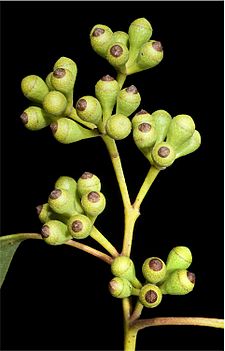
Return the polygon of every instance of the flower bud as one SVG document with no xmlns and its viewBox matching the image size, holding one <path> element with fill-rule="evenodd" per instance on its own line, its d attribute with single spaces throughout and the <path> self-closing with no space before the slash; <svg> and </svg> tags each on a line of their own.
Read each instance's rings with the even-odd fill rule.
<svg viewBox="0 0 225 351">
<path fill-rule="evenodd" d="M 84 96 L 78 100 L 76 104 L 76 110 L 78 115 L 82 120 L 93 123 L 97 126 L 102 116 L 102 109 L 100 103 L 95 97 L 91 96 Z"/>
<path fill-rule="evenodd" d="M 48 200 L 48 202 L 52 210 L 59 214 L 69 217 L 77 213 L 74 203 L 74 197 L 69 191 L 62 189 L 54 189 L 50 194 Z"/>
<path fill-rule="evenodd" d="M 120 43 L 126 45 L 124 46 L 128 46 L 129 38 L 128 34 L 126 32 L 122 31 L 117 31 L 115 32 L 114 32 L 111 40 L 111 44 L 114 43 Z"/>
<path fill-rule="evenodd" d="M 187 115 L 181 114 L 183 115 L 178 115 L 172 119 L 168 130 L 167 137 L 166 141 L 170 144 L 175 148 L 179 147 L 185 142 L 193 135 L 195 128 L 195 124 L 192 118 L 188 115 Z"/>
<path fill-rule="evenodd" d="M 150 23 L 147 19 L 143 18 L 138 18 L 131 23 L 128 31 L 130 48 L 131 47 L 140 48 L 141 46 L 149 40 L 152 34 L 152 28 Z"/>
<path fill-rule="evenodd" d="M 108 47 L 110 44 L 113 34 L 112 30 L 107 26 L 106 25 L 98 24 L 93 27 L 90 33 L 90 39 L 91 45 L 94 51 L 101 56 L 105 58 L 106 54 Z"/>
<path fill-rule="evenodd" d="M 117 277 L 124 278 L 131 282 L 132 285 L 136 288 L 140 288 L 141 285 L 139 281 L 137 280 L 135 272 L 135 268 L 133 262 L 129 257 L 125 256 L 117 256 L 113 261 L 111 265 L 111 271 L 113 275 Z"/>
<path fill-rule="evenodd" d="M 106 58 L 111 65 L 117 69 L 120 69 L 122 65 L 123 66 L 124 66 L 128 60 L 129 56 L 129 51 L 126 45 L 121 43 L 114 43 L 110 45 L 107 51 Z"/>
<path fill-rule="evenodd" d="M 157 135 L 156 144 L 163 142 L 167 135 L 168 129 L 170 125 L 172 118 L 170 114 L 164 110 L 157 110 L 151 114 L 154 121 L 154 123 Z"/>
<path fill-rule="evenodd" d="M 136 113 L 134 117 L 132 119 L 132 124 L 134 128 L 138 126 L 139 124 L 144 123 L 149 123 L 151 124 L 153 120 L 151 115 L 145 110 L 141 109 L 140 111 Z"/>
<path fill-rule="evenodd" d="M 62 57 L 58 59 L 54 65 L 53 71 L 54 69 L 54 71 L 59 68 L 63 68 L 69 70 L 73 75 L 74 82 L 76 80 L 77 72 L 77 66 L 75 62 L 69 58 L 65 57 Z"/>
<path fill-rule="evenodd" d="M 59 245 L 64 243 L 72 238 L 68 231 L 67 226 L 63 223 L 57 220 L 51 220 L 42 226 L 41 233 L 41 235 L 44 240 L 47 244 L 54 245 Z"/>
<path fill-rule="evenodd" d="M 141 97 L 137 89 L 133 84 L 129 87 L 121 90 L 118 95 L 117 98 L 116 113 L 122 114 L 126 116 L 130 116 L 139 106 L 141 101 Z"/>
<path fill-rule="evenodd" d="M 89 172 L 84 172 L 78 180 L 77 185 L 77 189 L 80 196 L 81 198 L 84 194 L 92 192 L 93 191 L 99 192 L 101 189 L 101 182 L 99 178 L 95 175 Z"/>
<path fill-rule="evenodd" d="M 156 285 L 150 284 L 146 284 L 141 288 L 139 296 L 139 300 L 143 306 L 147 307 L 148 308 L 152 308 L 156 307 L 161 303 L 162 297 L 162 293 L 160 289 Z"/>
<path fill-rule="evenodd" d="M 47 76 L 45 80 L 46 84 L 47 84 L 49 91 L 52 91 L 56 89 L 52 86 L 52 85 L 51 81 L 53 72 L 50 72 Z"/>
<path fill-rule="evenodd" d="M 31 106 L 24 110 L 20 117 L 22 121 L 26 128 L 30 130 L 35 131 L 39 130 L 47 126 L 51 123 L 51 120 L 49 116 L 42 108 L 35 106 Z"/>
<path fill-rule="evenodd" d="M 97 136 L 96 132 L 95 131 L 84 128 L 73 120 L 66 118 L 60 118 L 55 122 L 51 123 L 50 127 L 56 140 L 64 144 L 68 144 L 85 139 Z"/>
<path fill-rule="evenodd" d="M 157 136 L 153 121 L 152 122 L 152 118 L 150 123 L 150 119 L 148 122 L 143 122 L 138 124 L 133 127 L 133 137 L 134 141 L 138 148 L 142 149 L 147 148 L 151 148 L 155 143 Z"/>
<path fill-rule="evenodd" d="M 56 68 L 53 72 L 51 78 L 51 83 L 55 90 L 59 91 L 65 95 L 66 95 L 72 92 L 74 87 L 75 80 L 73 75 L 72 72 L 65 68 Z"/>
<path fill-rule="evenodd" d="M 166 266 L 165 264 L 160 258 L 156 257 L 153 257 L 146 259 L 142 267 L 143 276 L 144 276 L 146 280 L 150 283 L 156 284 L 164 279 L 166 274 Z"/>
<path fill-rule="evenodd" d="M 65 112 L 67 105 L 67 100 L 66 98 L 61 92 L 57 91 L 50 91 L 45 97 L 43 101 L 43 108 L 44 108 L 46 112 L 52 114 L 56 116 L 61 116 Z"/>
<path fill-rule="evenodd" d="M 173 271 L 167 278 L 160 287 L 161 290 L 163 294 L 176 295 L 183 295 L 187 294 L 193 290 L 195 283 L 195 274 L 187 271 L 188 270 L 178 270 L 180 269 Z"/>
<path fill-rule="evenodd" d="M 88 193 L 86 193 L 84 194 L 81 199 L 81 204 L 86 214 L 90 216 L 95 217 L 102 213 L 104 210 L 106 205 L 106 201 L 105 197 L 101 192 L 97 191 L 92 191 Z"/>
<path fill-rule="evenodd" d="M 114 106 L 116 102 L 117 96 L 120 89 L 118 82 L 112 77 L 109 75 L 105 75 L 107 76 L 104 76 L 96 83 L 95 88 L 95 94 L 101 105 L 103 111 L 103 115 L 105 115 L 110 116 L 112 112 Z"/>
<path fill-rule="evenodd" d="M 125 138 L 130 134 L 132 127 L 132 125 L 130 119 L 126 116 L 122 114 L 116 114 L 114 115 L 113 115 L 107 120 L 106 129 L 107 134 L 112 138 L 116 140 L 121 140 Z"/>
<path fill-rule="evenodd" d="M 189 248 L 184 246 L 177 246 L 172 249 L 168 255 L 166 263 L 167 271 L 173 271 L 179 269 L 186 269 L 191 265 L 192 261 L 192 256 L 191 252 Z"/>
<path fill-rule="evenodd" d="M 176 158 L 178 158 L 184 156 L 193 152 L 199 148 L 201 144 L 201 136 L 200 134 L 196 129 L 193 134 L 187 141 L 180 145 L 180 147 L 176 148 Z"/>
<path fill-rule="evenodd" d="M 82 213 L 83 211 L 82 206 L 81 208 L 80 200 L 78 196 L 77 189 L 77 185 L 76 181 L 72 178 L 67 176 L 62 176 L 56 181 L 55 186 L 55 188 L 58 189 L 62 189 L 67 191 L 74 197 L 75 205 L 75 209 L 78 211 L 76 212 Z"/>
<path fill-rule="evenodd" d="M 25 96 L 30 100 L 38 103 L 42 103 L 44 97 L 48 94 L 49 90 L 47 85 L 39 76 L 35 75 L 29 75 L 22 79 L 21 86 L 22 91 Z"/>
<path fill-rule="evenodd" d="M 154 163 L 155 167 L 156 167 L 160 169 L 164 169 L 169 166 L 175 161 L 176 155 L 174 149 L 169 143 L 165 142 L 161 142 L 161 143 L 155 145 L 152 151 L 152 156 Z"/>
<path fill-rule="evenodd" d="M 68 225 L 68 229 L 73 238 L 78 239 L 83 239 L 89 236 L 90 233 L 92 228 L 92 223 L 90 219 L 86 216 L 82 214 L 78 214 L 71 217 L 70 218 L 67 224 Z"/>
<path fill-rule="evenodd" d="M 117 298 L 124 298 L 128 297 L 132 295 L 132 285 L 127 279 L 119 277 L 114 277 L 109 283 L 109 290 L 112 295 L 113 296 Z"/>
</svg>

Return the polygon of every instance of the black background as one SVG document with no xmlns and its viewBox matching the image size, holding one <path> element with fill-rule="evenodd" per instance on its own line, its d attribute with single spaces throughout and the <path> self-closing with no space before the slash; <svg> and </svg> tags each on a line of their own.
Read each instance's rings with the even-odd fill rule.
<svg viewBox="0 0 225 351">
<path fill-rule="evenodd" d="M 63 145 L 56 142 L 48 128 L 38 132 L 32 132 L 25 129 L 18 117 L 29 104 L 21 92 L 20 83 L 23 77 L 30 74 L 37 74 L 44 78 L 51 71 L 55 61 L 61 56 L 67 56 L 75 60 L 78 66 L 78 74 L 74 94 L 74 101 L 84 95 L 94 95 L 94 85 L 105 74 L 115 75 L 114 69 L 91 49 L 88 36 L 91 29 L 97 23 L 107 24 L 113 31 L 121 30 L 127 31 L 131 22 L 138 17 L 146 17 L 153 26 L 153 39 L 160 40 L 164 48 L 164 59 L 156 68 L 128 77 L 125 86 L 133 84 L 137 87 L 142 97 L 141 107 L 151 112 L 157 109 L 165 109 L 173 116 L 182 113 L 191 114 L 202 137 L 202 146 L 198 151 L 176 161 L 174 165 L 160 173 L 142 206 L 142 215 L 136 224 L 132 255 L 139 278 L 142 263 L 148 256 L 158 256 L 165 260 L 172 247 L 179 245 L 186 245 L 191 248 L 193 255 L 191 270 L 195 272 L 197 277 L 196 287 L 191 294 L 179 297 L 166 295 L 158 309 L 144 310 L 143 317 L 166 316 L 184 316 L 223 317 L 223 58 L 223 2 L 112 2 L 2 2 L 2 107 L 1 126 L 2 204 L 1 213 L 2 235 L 23 232 L 40 232 L 41 225 L 36 215 L 35 206 L 45 202 L 57 178 L 63 174 L 77 178 L 85 171 L 91 171 L 101 178 L 102 190 L 107 197 L 107 208 L 95 224 L 120 250 L 122 244 L 123 222 L 123 209 L 116 181 L 109 158 L 101 140 L 93 139 L 70 145 Z M 48 350 L 118 350 L 123 348 L 123 339 L 121 302 L 111 297 L 106 287 L 111 277 L 109 266 L 87 254 L 67 246 L 51 247 L 42 242 L 30 240 L 23 243 L 16 253 L 1 292 L 1 342 L 3 350 L 31 350 L 35 349 Z M 184 327 L 160 327 L 141 331 L 138 336 L 137 349 L 178 350 L 187 349 L 206 350 L 223 348 L 223 331 L 211 328 Z M 148 162 L 136 148 L 131 136 L 118 144 L 131 197 L 134 198 L 148 170 Z"/>
</svg>

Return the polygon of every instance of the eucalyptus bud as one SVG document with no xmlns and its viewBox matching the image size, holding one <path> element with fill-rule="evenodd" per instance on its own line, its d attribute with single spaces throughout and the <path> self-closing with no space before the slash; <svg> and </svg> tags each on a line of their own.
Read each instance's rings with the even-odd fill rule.
<svg viewBox="0 0 225 351">
<path fill-rule="evenodd" d="M 145 43 L 149 40 L 152 34 L 152 28 L 150 23 L 147 19 L 143 18 L 138 18 L 131 23 L 128 31 L 129 39 L 129 46 L 130 44 L 129 51 L 129 60 L 128 64 L 132 64 L 137 56 L 140 48 Z"/>
<path fill-rule="evenodd" d="M 62 68 L 56 68 L 53 72 L 51 78 L 51 83 L 55 90 L 59 91 L 65 95 L 66 95 L 72 92 L 74 87 L 75 81 L 74 76 L 70 70 L 60 67 Z"/>
<path fill-rule="evenodd" d="M 179 269 L 188 269 L 192 262 L 192 254 L 189 248 L 184 246 L 176 246 L 178 247 L 174 247 L 170 252 L 167 258 L 166 265 L 168 273 L 169 272 Z"/>
<path fill-rule="evenodd" d="M 51 91 L 55 90 L 55 89 L 52 84 L 51 81 L 53 72 L 50 72 L 47 76 L 45 80 L 46 83 L 48 87 L 49 91 Z"/>
<path fill-rule="evenodd" d="M 163 294 L 176 295 L 183 295 L 187 294 L 193 290 L 195 283 L 195 274 L 190 272 L 186 270 L 178 270 L 180 269 L 173 271 L 167 278 L 160 287 L 161 290 Z"/>
<path fill-rule="evenodd" d="M 108 47 L 110 44 L 113 34 L 112 30 L 107 26 L 106 25 L 98 24 L 93 27 L 90 33 L 90 39 L 91 45 L 94 51 L 101 56 L 105 58 L 106 54 Z"/>
<path fill-rule="evenodd" d="M 133 84 L 129 87 L 121 90 L 118 95 L 117 98 L 116 113 L 122 114 L 126 116 L 130 116 L 139 106 L 141 101 L 141 97 L 137 89 Z"/>
<path fill-rule="evenodd" d="M 65 112 L 67 105 L 67 100 L 66 98 L 61 92 L 57 91 L 50 91 L 45 97 L 43 101 L 43 107 L 47 113 L 52 114 L 56 116 L 61 116 Z"/>
<path fill-rule="evenodd" d="M 84 172 L 78 180 L 77 185 L 77 189 L 80 196 L 81 197 L 87 193 L 89 193 L 92 191 L 94 191 L 99 192 L 101 189 L 101 182 L 99 178 L 95 175 L 92 173 L 88 172 Z"/>
<path fill-rule="evenodd" d="M 104 211 L 106 204 L 106 200 L 104 195 L 99 191 L 92 191 L 88 193 L 86 193 L 84 194 L 81 199 L 81 204 L 86 214 L 92 217 L 95 217 L 102 213 Z"/>
<path fill-rule="evenodd" d="M 62 57 L 58 59 L 54 65 L 53 71 L 54 69 L 54 71 L 59 68 L 63 68 L 69 70 L 73 75 L 74 82 L 76 80 L 77 72 L 77 66 L 75 62 L 69 58 L 65 57 Z"/>
<path fill-rule="evenodd" d="M 141 288 L 139 296 L 139 300 L 143 306 L 147 307 L 148 308 L 152 308 L 156 307 L 161 303 L 162 299 L 162 293 L 158 286 L 151 284 L 146 284 Z"/>
<path fill-rule="evenodd" d="M 113 261 L 111 265 L 111 271 L 114 276 L 127 279 L 135 288 L 139 289 L 141 286 L 141 284 L 136 277 L 135 270 L 135 268 L 133 262 L 129 257 L 125 256 L 117 256 Z"/>
<path fill-rule="evenodd" d="M 132 119 L 132 124 L 134 128 L 138 126 L 139 124 L 144 123 L 150 123 L 150 125 L 153 121 L 153 119 L 150 113 L 149 114 L 146 110 L 140 109 L 142 110 L 138 111 Z"/>
<path fill-rule="evenodd" d="M 55 122 L 51 123 L 50 127 L 56 140 L 64 144 L 68 144 L 79 141 L 85 139 L 97 136 L 98 135 L 95 131 L 86 129 L 74 121 L 70 119 L 66 118 L 60 118 Z"/>
<path fill-rule="evenodd" d="M 28 99 L 37 103 L 42 103 L 44 97 L 48 94 L 49 90 L 47 84 L 39 76 L 35 75 L 29 75 L 22 79 L 21 86 L 22 91 L 23 93 Z"/>
<path fill-rule="evenodd" d="M 62 189 L 54 189 L 50 194 L 48 200 L 48 202 L 53 211 L 54 211 L 59 214 L 61 214 L 67 217 L 69 217 L 77 213 L 74 202 L 74 197 L 69 191 Z"/>
<path fill-rule="evenodd" d="M 125 138 L 130 134 L 132 127 L 132 125 L 130 119 L 126 116 L 122 114 L 116 113 L 118 114 L 113 115 L 107 120 L 106 129 L 107 134 L 112 138 L 116 140 L 121 140 Z"/>
<path fill-rule="evenodd" d="M 185 142 L 178 147 L 176 149 L 176 158 L 178 158 L 184 156 L 193 152 L 199 148 L 201 144 L 201 137 L 200 133 L 196 130 L 195 130 L 192 136 Z"/>
<path fill-rule="evenodd" d="M 170 114 L 164 110 L 157 110 L 151 114 L 154 121 L 154 123 L 157 135 L 156 144 L 160 143 L 161 142 L 166 138 L 167 134 L 172 118 Z"/>
<path fill-rule="evenodd" d="M 26 128 L 30 130 L 35 131 L 39 130 L 49 125 L 51 122 L 50 116 L 41 108 L 36 106 L 31 106 L 24 110 L 20 117 L 22 121 Z"/>
<path fill-rule="evenodd" d="M 36 208 L 38 216 L 41 222 L 44 223 L 48 222 L 50 220 L 56 219 L 57 215 L 54 212 L 50 207 L 48 203 L 45 203 L 45 204 L 37 206 Z"/>
<path fill-rule="evenodd" d="M 122 31 L 117 31 L 115 32 L 114 32 L 111 40 L 111 44 L 114 43 L 120 43 L 126 45 L 124 46 L 128 46 L 129 38 L 128 34 L 126 32 Z"/>
<path fill-rule="evenodd" d="M 77 214 L 69 218 L 67 225 L 68 225 L 68 229 L 73 238 L 78 239 L 83 239 L 89 236 L 92 228 L 92 223 L 90 219 L 86 216 L 82 214 Z"/>
<path fill-rule="evenodd" d="M 59 245 L 64 243 L 71 239 L 72 237 L 69 233 L 66 225 L 63 223 L 57 220 L 51 220 L 42 226 L 41 233 L 41 235 L 44 240 L 47 244 L 54 245 Z"/>
<path fill-rule="evenodd" d="M 109 117 L 111 114 L 113 110 L 114 105 L 115 105 L 118 93 L 120 89 L 118 82 L 114 78 L 109 75 L 105 75 L 107 76 L 104 76 L 96 83 L 95 88 L 95 94 L 101 105 L 103 112 L 103 116 L 105 116 Z"/>
<path fill-rule="evenodd" d="M 132 285 L 127 279 L 118 277 L 114 277 L 109 283 L 109 290 L 112 296 L 116 297 L 117 298 L 124 298 L 128 297 L 132 295 L 132 291 L 133 289 Z"/>
<path fill-rule="evenodd" d="M 134 141 L 138 148 L 142 149 L 149 148 L 153 147 L 153 146 L 155 143 L 157 136 L 157 135 L 152 118 L 150 123 L 150 119 L 148 122 L 143 122 L 138 124 L 133 127 L 133 137 Z"/>
<path fill-rule="evenodd" d="M 176 155 L 173 147 L 167 142 L 162 142 L 160 143 L 155 145 L 152 151 L 152 157 L 154 162 L 154 166 L 162 170 L 171 165 L 175 161 Z"/>
<path fill-rule="evenodd" d="M 170 126 L 168 130 L 167 137 L 166 141 L 170 144 L 175 148 L 179 147 L 189 139 L 193 134 L 195 130 L 195 124 L 193 120 L 189 115 L 181 114 L 182 115 L 178 115 L 171 120 Z"/>
<path fill-rule="evenodd" d="M 78 100 L 76 104 L 76 110 L 78 115 L 82 120 L 93 123 L 97 126 L 102 116 L 102 109 L 100 103 L 95 97 L 91 96 L 84 96 Z"/>
<path fill-rule="evenodd" d="M 166 274 L 166 266 L 165 264 L 160 258 L 156 257 L 152 257 L 147 259 L 146 259 L 142 267 L 142 271 L 143 275 L 148 282 L 151 283 L 156 284 L 163 280 L 165 278 Z"/>
<path fill-rule="evenodd" d="M 58 189 L 63 189 L 67 191 L 74 197 L 75 205 L 77 212 L 82 213 L 83 211 L 82 206 L 81 208 L 80 200 L 77 193 L 77 185 L 76 181 L 72 178 L 67 176 L 63 176 L 59 177 L 55 184 L 55 188 Z"/>
<path fill-rule="evenodd" d="M 119 70 L 123 68 L 121 67 L 124 66 L 128 60 L 129 56 L 129 52 L 127 47 L 126 45 L 119 42 L 120 43 L 114 43 L 111 45 L 109 47 L 107 51 L 106 58 L 110 64 Z"/>
</svg>

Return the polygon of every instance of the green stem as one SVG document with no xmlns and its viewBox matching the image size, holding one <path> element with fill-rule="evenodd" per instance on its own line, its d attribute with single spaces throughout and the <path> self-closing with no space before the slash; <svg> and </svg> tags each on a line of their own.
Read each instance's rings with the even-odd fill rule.
<svg viewBox="0 0 225 351">
<path fill-rule="evenodd" d="M 147 319 L 137 320 L 130 324 L 131 328 L 132 329 L 139 330 L 143 329 L 147 327 L 160 326 L 172 325 L 195 326 L 211 327 L 218 328 L 224 328 L 224 320 L 222 319 L 211 318 L 193 317 L 157 317 L 159 318 L 155 318 Z"/>
<path fill-rule="evenodd" d="M 134 208 L 139 209 L 142 202 L 145 197 L 151 186 L 158 174 L 160 170 L 156 168 L 153 166 L 152 165 L 140 189 L 135 201 L 133 205 Z"/>
<path fill-rule="evenodd" d="M 12 234 L 4 236 L 2 236 L 0 237 L 0 241 L 3 241 L 9 239 L 13 240 L 17 240 L 20 241 L 18 240 L 33 239 L 42 239 L 42 236 L 40 234 L 34 233 L 19 233 L 17 234 Z"/>
<path fill-rule="evenodd" d="M 124 351 L 135 351 L 136 347 L 136 342 L 138 330 L 134 329 L 131 329 L 127 328 L 124 335 Z"/>
<path fill-rule="evenodd" d="M 112 257 L 116 257 L 120 255 L 119 254 L 117 250 L 115 248 L 106 238 L 96 227 L 93 227 L 91 231 L 90 236 L 96 241 L 109 252 L 112 256 Z"/>
<path fill-rule="evenodd" d="M 116 144 L 115 140 L 105 135 L 101 137 L 103 139 L 105 143 L 111 159 L 116 176 L 120 190 L 124 206 L 125 209 L 130 207 L 131 205 L 128 191 L 123 171 L 119 153 Z"/>
<path fill-rule="evenodd" d="M 65 244 L 76 248 L 86 252 L 98 258 L 111 265 L 111 264 L 113 260 L 111 257 L 89 246 L 83 244 L 74 240 L 70 240 L 65 243 Z"/>
<path fill-rule="evenodd" d="M 125 226 L 124 237 L 123 242 L 122 255 L 130 257 L 132 245 L 133 236 L 134 228 L 135 223 L 140 214 L 139 209 L 135 208 L 134 207 L 130 205 L 128 208 L 125 208 Z"/>
<path fill-rule="evenodd" d="M 72 109 L 69 115 L 67 116 L 69 117 L 76 121 L 77 122 L 88 128 L 92 130 L 97 128 L 96 125 L 90 122 L 85 121 L 80 118 L 77 114 L 76 110 L 73 106 Z"/>
<path fill-rule="evenodd" d="M 136 320 L 140 317 L 144 306 L 139 302 L 141 301 L 137 301 L 136 305 L 132 314 L 129 321 L 131 323 Z"/>
<path fill-rule="evenodd" d="M 126 79 L 127 75 L 123 73 L 119 72 L 118 71 L 117 77 L 116 79 L 119 85 L 119 86 L 121 90 Z"/>
</svg>

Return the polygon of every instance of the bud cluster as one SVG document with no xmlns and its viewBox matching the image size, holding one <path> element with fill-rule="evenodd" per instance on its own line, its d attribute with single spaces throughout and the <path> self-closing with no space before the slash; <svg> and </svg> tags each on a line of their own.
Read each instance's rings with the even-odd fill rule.
<svg viewBox="0 0 225 351">
<path fill-rule="evenodd" d="M 62 176 L 56 181 L 54 190 L 50 194 L 48 198 L 48 202 L 42 205 L 37 206 L 37 211 L 40 221 L 44 224 L 41 231 L 41 234 L 46 243 L 53 245 L 59 245 L 73 238 L 78 239 L 83 239 L 91 235 L 91 233 L 95 219 L 102 213 L 105 208 L 106 202 L 105 198 L 101 191 L 101 183 L 99 178 L 95 175 L 89 172 L 84 172 L 77 182 L 72 177 Z"/>
<path fill-rule="evenodd" d="M 133 133 L 133 138 L 135 143 L 152 165 L 161 170 L 171 165 L 178 158 L 193 152 L 198 149 L 201 143 L 201 137 L 199 133 L 195 128 L 195 124 L 193 120 L 189 115 L 181 114 L 172 118 L 170 114 L 164 110 L 157 110 L 151 114 L 144 110 L 140 110 L 132 119 Z"/>
<path fill-rule="evenodd" d="M 108 26 L 100 24 L 95 25 L 91 30 L 90 35 L 90 40 L 93 50 L 108 61 L 117 71 L 127 75 L 142 71 L 155 66 L 160 63 L 163 57 L 163 49 L 160 41 L 150 40 L 152 33 L 152 27 L 149 21 L 144 18 L 138 18 L 131 23 L 128 30 L 128 33 L 121 31 L 113 32 Z"/>
</svg>

